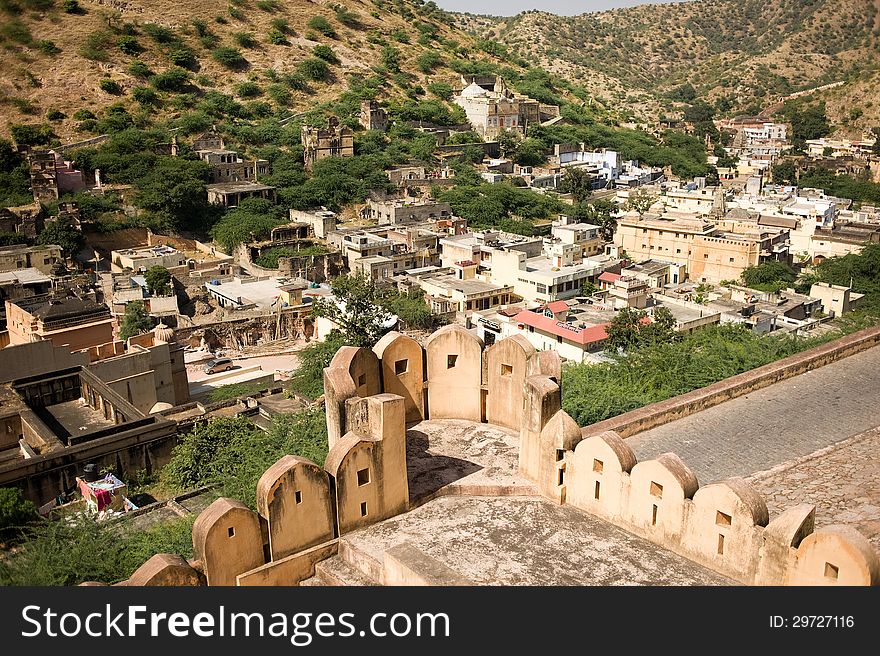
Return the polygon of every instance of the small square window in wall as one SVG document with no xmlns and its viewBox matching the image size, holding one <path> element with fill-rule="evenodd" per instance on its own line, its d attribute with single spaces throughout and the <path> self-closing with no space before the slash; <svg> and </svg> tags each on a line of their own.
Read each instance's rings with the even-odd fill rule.
<svg viewBox="0 0 880 656">
<path fill-rule="evenodd" d="M 366 374 L 362 374 L 358 376 L 358 387 L 364 386 L 366 383 Z"/>
<path fill-rule="evenodd" d="M 455 367 L 456 365 L 457 360 L 458 356 L 457 354 L 450 354 L 448 355 L 447 356 L 447 368 L 450 369 Z"/>
<path fill-rule="evenodd" d="M 235 536 L 235 531 L 234 527 L 228 527 L 227 531 L 229 539 Z"/>
<path fill-rule="evenodd" d="M 716 525 L 721 526 L 731 526 L 731 522 L 732 518 L 731 515 L 724 513 L 720 511 L 717 511 L 716 516 Z"/>
<path fill-rule="evenodd" d="M 652 481 L 650 485 L 650 494 L 658 498 L 662 498 L 663 487 L 662 485 Z"/>
<path fill-rule="evenodd" d="M 365 468 L 357 471 L 357 480 L 358 486 L 362 486 L 366 485 L 370 483 L 370 473 L 369 468 Z"/>
<path fill-rule="evenodd" d="M 360 507 L 361 517 L 366 517 L 368 513 L 367 508 L 367 502 L 361 502 Z"/>
<path fill-rule="evenodd" d="M 824 574 L 825 578 L 836 580 L 839 578 L 839 567 L 827 562 L 825 563 Z"/>
<path fill-rule="evenodd" d="M 403 359 L 395 361 L 395 374 L 399 376 L 400 375 L 407 373 L 408 369 L 408 359 Z"/>
<path fill-rule="evenodd" d="M 506 364 L 501 364 L 501 377 L 510 377 L 513 373 L 513 369 L 512 365 Z"/>
<path fill-rule="evenodd" d="M 596 459 L 594 459 L 593 464 L 593 471 L 596 472 L 602 472 L 604 468 L 604 466 L 603 461 Z"/>
</svg>

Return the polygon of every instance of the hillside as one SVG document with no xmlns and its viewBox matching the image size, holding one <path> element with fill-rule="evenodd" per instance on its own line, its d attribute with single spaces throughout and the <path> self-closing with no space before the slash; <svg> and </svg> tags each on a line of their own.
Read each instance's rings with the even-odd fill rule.
<svg viewBox="0 0 880 656">
<path fill-rule="evenodd" d="M 99 117 L 106 107 L 118 102 L 136 117 L 168 119 L 200 112 L 199 103 L 216 91 L 232 96 L 260 114 L 284 115 L 314 108 L 317 104 L 337 98 L 356 74 L 366 78 L 378 72 L 384 79 L 379 98 L 428 96 L 427 84 L 456 81 L 459 77 L 449 66 L 460 68 L 474 44 L 471 38 L 457 30 L 432 3 L 374 0 L 346 0 L 344 4 L 309 0 L 235 0 L 207 3 L 171 0 L 0 0 L 0 110 L 3 116 L 0 134 L 9 135 L 9 124 L 38 123 L 51 117 L 52 130 L 63 142 L 90 137 L 89 113 Z"/>
<path fill-rule="evenodd" d="M 689 82 L 699 95 L 732 112 L 759 109 L 790 93 L 860 76 L 862 70 L 880 67 L 880 0 L 696 0 L 691 2 L 633 7 L 565 18 L 542 12 L 527 12 L 508 19 L 458 14 L 458 25 L 480 38 L 496 39 L 518 55 L 583 85 L 614 105 L 631 104 L 635 112 L 647 118 L 669 105 L 666 95 L 681 85 Z"/>
</svg>

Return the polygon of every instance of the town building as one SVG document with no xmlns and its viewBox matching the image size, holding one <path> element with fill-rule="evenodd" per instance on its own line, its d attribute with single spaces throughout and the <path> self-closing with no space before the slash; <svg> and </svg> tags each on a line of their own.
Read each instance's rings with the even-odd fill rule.
<svg viewBox="0 0 880 656">
<path fill-rule="evenodd" d="M 160 266 L 170 269 L 187 265 L 187 259 L 185 254 L 173 247 L 165 244 L 117 251 L 111 251 L 111 263 L 117 273 L 129 270 L 143 273 L 155 266 Z"/>
<path fill-rule="evenodd" d="M 361 104 L 359 118 L 360 125 L 366 130 L 386 131 L 389 125 L 389 118 L 386 110 L 380 106 L 378 102 L 374 100 L 363 100 Z"/>
<path fill-rule="evenodd" d="M 112 342 L 115 320 L 106 305 L 99 304 L 88 298 L 80 298 L 68 292 L 64 294 L 35 296 L 6 302 L 7 329 L 10 345 L 23 344 L 39 340 L 49 340 L 57 346 L 65 346 L 72 351 L 82 350 Z"/>
<path fill-rule="evenodd" d="M 0 310 L 0 331 L 6 331 L 6 300 L 10 301 L 47 294 L 52 286 L 52 279 L 35 268 L 25 268 L 12 271 L 7 271 L 0 273 L 0 302 L 2 306 Z"/>
<path fill-rule="evenodd" d="M 41 273 L 48 276 L 57 275 L 64 266 L 64 260 L 61 246 L 55 245 L 40 245 L 34 246 L 14 245 L 0 248 L 0 272 L 13 271 L 32 268 L 36 269 Z"/>
<path fill-rule="evenodd" d="M 553 238 L 558 239 L 563 243 L 576 244 L 581 247 L 583 257 L 589 257 L 603 253 L 604 243 L 601 234 L 601 227 L 592 224 L 580 222 L 578 218 L 560 214 L 558 220 L 554 221 L 551 228 L 551 234 Z"/>
<path fill-rule="evenodd" d="M 364 217 L 376 222 L 380 225 L 391 225 L 421 223 L 443 219 L 453 219 L 453 213 L 450 205 L 446 203 L 403 198 L 377 199 L 369 197 L 363 212 Z"/>
<path fill-rule="evenodd" d="M 532 124 L 538 124 L 559 116 L 559 106 L 546 105 L 511 90 L 501 77 L 462 76 L 462 88 L 453 95 L 452 101 L 463 108 L 471 125 L 484 138 L 493 138 L 505 131 L 524 133 Z"/>
<path fill-rule="evenodd" d="M 308 288 L 309 282 L 301 279 L 275 278 L 251 278 L 236 276 L 230 281 L 210 281 L 205 284 L 205 288 L 220 307 L 235 310 L 255 309 L 265 313 L 279 312 L 287 308 L 301 307 L 303 303 L 302 291 Z"/>
<path fill-rule="evenodd" d="M 329 117 L 327 128 L 320 128 L 303 125 L 301 132 L 301 140 L 304 150 L 305 169 L 311 170 L 315 163 L 328 157 L 352 157 L 354 153 L 353 132 L 351 128 L 340 124 L 336 117 Z"/>
<path fill-rule="evenodd" d="M 229 208 L 237 207 L 244 200 L 250 198 L 258 198 L 268 200 L 274 203 L 276 199 L 276 192 L 275 187 L 255 182 L 241 181 L 243 182 L 226 182 L 206 185 L 207 197 L 209 203 Z"/>
</svg>

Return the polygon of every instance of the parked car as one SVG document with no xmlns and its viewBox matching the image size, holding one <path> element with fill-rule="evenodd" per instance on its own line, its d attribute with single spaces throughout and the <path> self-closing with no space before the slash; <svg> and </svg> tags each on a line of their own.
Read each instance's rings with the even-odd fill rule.
<svg viewBox="0 0 880 656">
<path fill-rule="evenodd" d="M 228 358 L 215 358 L 206 363 L 204 367 L 205 373 L 210 374 L 227 371 L 234 368 L 234 362 Z"/>
</svg>

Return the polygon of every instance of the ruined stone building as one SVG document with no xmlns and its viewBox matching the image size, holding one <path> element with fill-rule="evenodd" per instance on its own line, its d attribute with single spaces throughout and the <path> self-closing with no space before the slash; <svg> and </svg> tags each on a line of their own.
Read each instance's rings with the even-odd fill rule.
<svg viewBox="0 0 880 656">
<path fill-rule="evenodd" d="M 361 104 L 359 119 L 360 124 L 367 130 L 371 130 L 386 131 L 389 125 L 389 119 L 386 110 L 380 106 L 378 102 L 374 100 L 363 100 Z"/>
<path fill-rule="evenodd" d="M 301 140 L 304 150 L 305 169 L 311 170 L 315 162 L 319 161 L 328 157 L 352 157 L 354 153 L 353 132 L 351 128 L 339 124 L 337 117 L 329 117 L 327 128 L 318 128 L 302 125 Z"/>
</svg>

